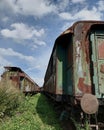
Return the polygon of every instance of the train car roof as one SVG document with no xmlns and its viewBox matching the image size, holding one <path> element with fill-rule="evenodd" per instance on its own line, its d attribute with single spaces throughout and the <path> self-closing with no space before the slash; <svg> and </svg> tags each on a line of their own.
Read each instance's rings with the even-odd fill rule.
<svg viewBox="0 0 104 130">
<path fill-rule="evenodd" d="M 90 26 L 91 27 L 93 25 L 100 25 L 104 24 L 104 21 L 93 21 L 89 20 L 91 21 L 78 21 L 74 23 L 73 24 L 73 25 L 64 31 L 59 37 L 65 34 L 70 33 L 74 33 L 74 29 L 79 25 L 82 24 L 84 24 L 82 25 L 87 27 L 84 29 L 88 30 Z"/>
<path fill-rule="evenodd" d="M 81 39 L 80 34 L 84 33 L 82 34 L 85 34 L 82 36 L 86 37 L 91 28 L 92 30 L 97 29 L 95 30 L 102 29 L 100 30 L 104 29 L 104 21 L 94 21 L 88 20 L 90 21 L 79 21 L 75 22 L 72 26 L 67 29 L 62 33 L 59 35 L 55 41 L 55 43 L 53 49 L 53 51 L 57 43 L 61 43 L 63 38 L 64 38 L 64 36 L 74 35 L 74 34 L 79 36 L 80 41 Z"/>
<path fill-rule="evenodd" d="M 22 73 L 24 73 L 20 75 L 24 77 L 26 78 L 33 83 L 39 87 L 37 83 L 26 74 L 21 68 L 12 66 L 5 66 L 4 68 L 8 71 L 17 71 Z"/>
<path fill-rule="evenodd" d="M 15 71 L 24 72 L 18 67 L 17 67 L 5 66 L 4 68 L 9 71 Z"/>
</svg>

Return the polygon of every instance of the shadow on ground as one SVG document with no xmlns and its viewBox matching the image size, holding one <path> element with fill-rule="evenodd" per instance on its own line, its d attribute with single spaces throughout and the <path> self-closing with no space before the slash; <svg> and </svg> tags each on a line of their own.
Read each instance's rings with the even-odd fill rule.
<svg viewBox="0 0 104 130">
<path fill-rule="evenodd" d="M 74 130 L 76 129 L 72 127 L 74 126 L 68 121 L 61 121 L 60 123 L 59 118 L 59 116 L 55 110 L 53 103 L 51 100 L 47 99 L 48 98 L 44 96 L 46 95 L 41 94 L 38 100 L 36 109 L 39 116 L 44 124 L 48 125 L 52 125 L 50 126 L 54 127 L 54 130 Z"/>
<path fill-rule="evenodd" d="M 52 102 L 51 104 L 48 99 L 44 96 L 46 95 L 41 94 L 39 98 L 37 103 L 36 110 L 40 118 L 44 124 L 52 126 L 53 129 L 54 127 L 54 130 L 62 130 L 60 124 L 60 123 L 56 114 L 53 108 Z"/>
</svg>

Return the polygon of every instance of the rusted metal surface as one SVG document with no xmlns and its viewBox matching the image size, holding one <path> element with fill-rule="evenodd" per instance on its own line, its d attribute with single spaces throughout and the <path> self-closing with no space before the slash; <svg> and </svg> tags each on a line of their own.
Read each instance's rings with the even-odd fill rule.
<svg viewBox="0 0 104 130">
<path fill-rule="evenodd" d="M 71 94 L 75 96 L 80 96 L 84 94 L 85 93 L 92 93 L 93 85 L 92 80 L 91 63 L 91 43 L 89 39 L 91 31 L 95 29 L 95 30 L 102 29 L 102 25 L 104 29 L 104 22 L 100 21 L 81 21 L 77 22 L 71 27 L 62 33 L 56 40 L 52 53 L 51 58 L 53 57 L 53 54 L 58 44 L 58 46 L 61 44 L 68 44 L 70 43 L 66 40 L 64 40 L 64 36 L 65 38 L 68 34 L 71 39 L 72 36 L 73 52 L 73 63 L 72 67 L 73 73 L 73 86 L 71 85 L 69 88 L 70 89 L 73 87 L 73 89 L 74 92 Z M 62 75 L 63 71 L 63 66 L 61 67 L 64 63 L 64 61 L 61 61 L 56 55 L 56 73 L 55 77 L 56 81 L 56 86 L 54 88 L 56 87 L 56 92 L 62 94 L 64 93 L 64 90 L 65 86 L 63 82 L 66 82 L 62 79 L 64 79 L 64 77 L 59 77 Z M 102 59 L 104 55 L 103 50 L 104 50 L 103 46 L 103 42 L 102 41 L 99 45 L 99 57 L 102 57 Z M 101 71 L 103 72 L 103 68 L 101 65 L 100 70 Z M 94 61 L 93 65 L 96 67 L 97 65 Z M 49 68 L 48 69 L 47 73 L 49 73 Z M 60 53 L 60 57 L 62 54 L 63 53 Z M 59 85 L 57 87 L 57 84 L 61 84 Z M 59 92 L 62 91 L 62 93 Z M 48 75 L 47 78 L 48 80 Z M 60 67 L 60 69 L 58 68 Z M 58 63 L 59 62 L 61 63 Z M 59 72 L 58 70 L 59 69 Z"/>
<path fill-rule="evenodd" d="M 85 78 L 84 80 L 84 78 L 79 78 L 78 87 L 79 90 L 84 93 L 90 93 L 91 91 L 91 87 L 87 84 L 84 83 Z"/>
<path fill-rule="evenodd" d="M 12 81 L 12 82 L 14 85 L 16 87 L 22 91 L 22 92 L 26 93 L 31 92 L 29 93 L 34 93 L 39 91 L 39 87 L 27 74 L 18 67 L 11 67 L 7 66 L 3 68 L 5 68 L 5 71 L 2 75 L 2 79 L 1 80 L 5 82 L 5 80 L 9 80 Z"/>
<path fill-rule="evenodd" d="M 84 94 L 82 98 L 81 99 L 81 106 L 84 112 L 88 114 L 96 114 L 94 113 L 98 112 L 98 110 L 99 104 L 97 99 L 95 95 L 89 94 Z"/>
<path fill-rule="evenodd" d="M 77 22 L 71 27 L 62 33 L 57 39 L 55 45 L 59 44 L 61 44 L 57 41 L 62 38 L 60 37 L 65 37 L 67 33 L 68 34 L 72 34 L 73 36 L 73 67 L 73 85 L 74 95 L 77 96 L 83 95 L 83 93 L 92 93 L 92 79 L 91 70 L 90 66 L 91 62 L 90 45 L 89 37 L 91 29 L 96 28 L 94 29 L 98 29 L 100 25 L 104 26 L 104 22 L 100 21 L 80 21 L 78 22 Z M 100 51 L 101 54 L 99 55 L 103 55 L 104 54 L 103 52 L 102 54 L 103 50 L 102 48 L 102 52 Z M 63 44 L 65 44 L 65 41 L 63 41 Z M 94 65 L 96 65 L 95 62 Z M 67 44 L 69 44 L 68 42 Z M 54 52 L 54 49 L 53 50 Z"/>
<path fill-rule="evenodd" d="M 98 98 L 101 98 L 104 92 L 104 86 L 103 88 L 104 82 L 104 66 L 103 68 L 104 64 L 104 56 L 103 58 L 104 52 L 103 48 L 104 38 L 104 31 L 102 30 L 98 30 L 100 31 L 92 32 L 91 37 L 92 47 L 93 47 L 92 51 L 92 55 L 93 69 L 94 71 L 93 74 L 94 72 L 93 77 L 93 82 L 95 86 L 95 93 Z"/>
<path fill-rule="evenodd" d="M 74 24 L 60 35 L 56 40 L 53 49 L 50 60 L 48 65 L 44 82 L 44 91 L 46 91 L 55 95 L 62 96 L 61 100 L 60 101 L 64 98 L 68 104 L 71 110 L 76 112 L 77 108 L 80 112 L 90 114 L 95 114 L 95 116 L 98 109 L 98 116 L 102 116 L 102 114 L 104 118 L 104 111 L 103 113 L 104 107 L 104 21 L 79 21 Z M 102 122 L 102 118 L 100 121 L 97 116 L 93 118 L 93 116 L 92 115 L 92 120 L 95 118 L 95 123 L 93 124 L 98 130 L 99 125 L 97 125 L 98 122 Z M 56 65 L 52 66 L 54 58 L 55 60 L 55 64 Z M 52 78 L 53 74 L 55 80 L 53 82 Z M 87 93 L 87 98 L 83 98 L 84 96 L 82 95 L 86 95 Z M 53 58 L 54 51 L 56 51 L 56 54 Z M 55 72 L 53 73 L 53 67 L 55 67 Z M 83 103 L 81 105 L 81 99 Z"/>
<path fill-rule="evenodd" d="M 100 68 L 100 72 L 103 73 L 104 73 L 104 64 L 102 64 Z"/>
<path fill-rule="evenodd" d="M 74 44 L 75 42 L 74 47 L 74 81 L 75 91 L 75 95 L 81 95 L 83 93 L 91 93 L 91 84 L 90 69 L 90 65 L 89 67 L 90 60 L 88 56 L 89 56 L 88 43 L 86 36 L 86 34 L 89 28 L 89 23 L 79 23 L 79 24 L 75 26 L 74 31 L 74 36 L 75 34 L 74 40 Z M 87 42 L 87 47 L 86 45 Z"/>
<path fill-rule="evenodd" d="M 104 40 L 99 40 L 98 43 L 98 53 L 99 59 L 104 59 Z"/>
<path fill-rule="evenodd" d="M 93 85 L 92 80 L 92 76 L 94 75 L 91 75 L 91 67 L 90 69 L 91 61 L 91 51 L 90 53 L 91 44 L 89 40 L 90 30 L 91 32 L 92 27 L 96 25 L 95 31 L 97 27 L 98 26 L 102 24 L 104 27 L 104 22 L 89 21 L 87 22 L 79 22 L 75 24 L 74 23 L 73 31 L 74 37 L 73 41 L 74 47 L 73 46 L 74 54 L 73 52 L 74 58 L 74 81 L 75 91 L 75 95 L 80 95 L 84 93 L 92 93 L 92 86 L 93 88 L 92 83 Z M 102 55 L 102 52 L 100 51 L 101 54 L 99 55 Z"/>
<path fill-rule="evenodd" d="M 44 86 L 43 84 L 44 90 L 44 91 L 54 94 L 56 94 L 56 52 L 55 49 L 53 53 L 52 51 L 52 54 L 47 68 L 44 80 Z"/>
</svg>

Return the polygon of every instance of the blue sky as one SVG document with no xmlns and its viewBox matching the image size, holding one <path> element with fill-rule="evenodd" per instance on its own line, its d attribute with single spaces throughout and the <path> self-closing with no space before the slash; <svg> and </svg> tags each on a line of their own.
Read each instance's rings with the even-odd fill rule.
<svg viewBox="0 0 104 130">
<path fill-rule="evenodd" d="M 66 29 L 72 25 L 75 22 L 79 20 L 104 20 L 104 1 L 102 0 L 0 0 L 0 74 L 4 71 L 3 66 L 15 66 L 19 67 L 24 71 L 37 83 L 41 86 L 42 86 L 46 69 L 49 59 L 54 43 L 55 39 Z"/>
</svg>

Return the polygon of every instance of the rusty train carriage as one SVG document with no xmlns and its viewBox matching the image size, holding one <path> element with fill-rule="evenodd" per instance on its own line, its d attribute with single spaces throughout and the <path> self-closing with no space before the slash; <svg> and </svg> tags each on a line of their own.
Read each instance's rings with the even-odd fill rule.
<svg viewBox="0 0 104 130">
<path fill-rule="evenodd" d="M 78 105 L 83 97 L 83 95 L 88 94 L 87 97 L 87 101 L 88 105 L 92 105 L 92 109 L 98 109 L 98 104 L 104 108 L 104 22 L 102 21 L 81 21 L 77 22 L 71 27 L 65 31 L 56 39 L 55 43 L 50 59 L 44 80 L 44 91 L 51 95 L 55 100 L 60 101 L 64 100 L 64 101 L 68 102 L 72 105 Z M 94 95 L 96 96 L 92 96 L 96 98 L 92 101 L 90 103 L 89 94 Z M 85 110 L 85 112 L 89 114 L 92 110 Z M 82 109 L 86 107 L 87 106 L 82 105 Z M 96 105 L 93 105 L 94 101 Z M 104 111 L 103 114 L 104 116 Z"/>
<path fill-rule="evenodd" d="M 2 80 L 8 80 L 12 81 L 12 82 L 14 85 L 15 86 L 21 90 L 22 92 L 27 93 L 37 93 L 39 91 L 39 87 L 27 74 L 18 67 L 13 67 L 5 66 L 7 67 L 3 67 L 5 68 L 5 72 L 3 73 L 1 77 L 2 77 Z"/>
</svg>

